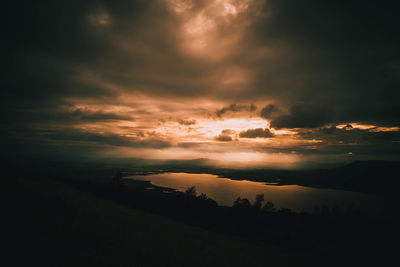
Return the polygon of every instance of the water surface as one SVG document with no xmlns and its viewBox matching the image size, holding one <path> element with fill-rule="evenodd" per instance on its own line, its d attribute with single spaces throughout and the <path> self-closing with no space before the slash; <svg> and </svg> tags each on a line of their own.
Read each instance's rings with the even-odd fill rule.
<svg viewBox="0 0 400 267">
<path fill-rule="evenodd" d="M 381 208 L 382 202 L 378 197 L 370 194 L 351 192 L 339 190 L 313 188 L 296 185 L 276 185 L 258 182 L 243 180 L 233 180 L 226 178 L 221 178 L 215 175 L 209 174 L 187 173 L 159 173 L 155 174 L 127 176 L 126 178 L 138 180 L 150 181 L 153 185 L 175 189 L 179 191 L 185 191 L 188 187 L 195 186 L 198 194 L 203 193 L 217 201 L 219 205 L 228 206 L 232 206 L 234 200 L 239 197 L 248 199 L 253 202 L 257 194 L 264 194 L 265 200 L 273 202 L 276 207 L 280 207 L 289 208 L 296 211 L 312 211 L 315 206 L 320 206 L 324 205 L 332 208 L 337 207 L 344 209 L 349 205 L 354 205 L 362 210 L 377 211 Z"/>
</svg>

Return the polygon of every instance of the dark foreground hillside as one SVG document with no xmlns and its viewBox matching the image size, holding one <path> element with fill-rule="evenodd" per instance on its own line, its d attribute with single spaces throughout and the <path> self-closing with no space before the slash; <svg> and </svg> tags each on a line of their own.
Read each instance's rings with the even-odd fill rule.
<svg viewBox="0 0 400 267">
<path fill-rule="evenodd" d="M 121 206 L 109 200 L 96 197 L 90 193 L 81 191 L 62 182 L 44 179 L 14 176 L 2 178 L 2 194 L 5 198 L 3 216 L 5 223 L 3 239 L 7 246 L 7 252 L 12 264 L 7 266 L 167 266 L 326 266 L 330 259 L 321 260 L 314 257 L 312 252 L 306 253 L 266 244 L 258 245 L 236 237 L 223 235 L 180 223 L 167 218 L 131 208 Z"/>
</svg>

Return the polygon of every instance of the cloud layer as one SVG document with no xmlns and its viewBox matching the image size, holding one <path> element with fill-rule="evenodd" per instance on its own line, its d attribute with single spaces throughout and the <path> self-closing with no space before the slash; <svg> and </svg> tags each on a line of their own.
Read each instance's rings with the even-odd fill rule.
<svg viewBox="0 0 400 267">
<path fill-rule="evenodd" d="M 186 147 L 186 152 L 179 150 L 182 155 L 202 158 L 213 154 L 263 153 L 270 160 L 280 153 L 287 155 L 333 154 L 346 160 L 349 155 L 356 159 L 358 153 L 370 158 L 399 159 L 399 111 L 400 61 L 397 10 L 391 2 L 361 4 L 357 1 L 337 2 L 281 0 L 198 0 L 114 1 L 96 0 L 59 2 L 50 1 L 10 3 L 5 6 L 4 26 L 5 70 L 1 93 L 1 143 L 17 148 L 35 146 L 35 150 L 52 151 L 52 147 L 66 146 L 110 150 L 126 148 L 136 149 L 132 154 L 163 158 L 166 150 Z M 350 123 L 354 128 L 341 128 Z"/>
</svg>

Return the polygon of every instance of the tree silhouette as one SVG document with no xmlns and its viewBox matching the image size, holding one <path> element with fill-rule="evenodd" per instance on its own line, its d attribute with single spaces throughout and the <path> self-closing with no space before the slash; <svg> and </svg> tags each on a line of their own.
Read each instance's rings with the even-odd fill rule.
<svg viewBox="0 0 400 267">
<path fill-rule="evenodd" d="M 202 203 L 206 203 L 213 206 L 217 206 L 218 205 L 216 201 L 213 199 L 209 197 L 204 193 L 201 193 L 197 198 L 197 200 L 201 201 Z"/>
<path fill-rule="evenodd" d="M 196 191 L 196 187 L 195 186 L 191 186 L 193 187 L 190 187 L 185 190 L 185 194 L 186 196 L 191 198 L 195 198 L 197 193 Z"/>
<path fill-rule="evenodd" d="M 274 212 L 275 210 L 274 204 L 272 202 L 268 201 L 264 206 L 262 209 L 263 211 L 268 212 Z"/>
<path fill-rule="evenodd" d="M 253 209 L 254 208 L 257 210 L 261 210 L 262 204 L 262 203 L 264 200 L 264 195 L 262 194 L 257 194 L 256 197 L 256 199 L 253 205 Z"/>
<path fill-rule="evenodd" d="M 251 206 L 251 205 L 248 199 L 246 198 L 241 199 L 239 196 L 234 202 L 233 206 L 231 207 L 236 208 L 242 208 L 240 209 L 250 208 Z"/>
</svg>

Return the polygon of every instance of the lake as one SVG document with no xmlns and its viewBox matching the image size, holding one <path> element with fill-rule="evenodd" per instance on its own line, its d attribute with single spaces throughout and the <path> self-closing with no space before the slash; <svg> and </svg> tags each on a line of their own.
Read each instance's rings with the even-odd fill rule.
<svg viewBox="0 0 400 267">
<path fill-rule="evenodd" d="M 373 212 L 379 211 L 383 205 L 383 201 L 377 196 L 369 194 L 352 192 L 339 190 L 314 188 L 295 185 L 278 185 L 242 180 L 233 180 L 226 178 L 221 178 L 216 175 L 200 173 L 156 173 L 158 174 L 138 175 L 128 176 L 123 178 L 148 181 L 157 186 L 171 188 L 180 191 L 185 191 L 188 187 L 195 186 L 198 194 L 203 193 L 217 201 L 219 205 L 226 206 L 232 206 L 233 202 L 239 197 L 248 199 L 253 202 L 257 194 L 264 194 L 265 201 L 271 201 L 279 208 L 288 208 L 297 211 L 313 211 L 314 207 L 325 205 L 329 207 L 338 207 L 344 209 L 350 204 L 364 211 Z"/>
</svg>

